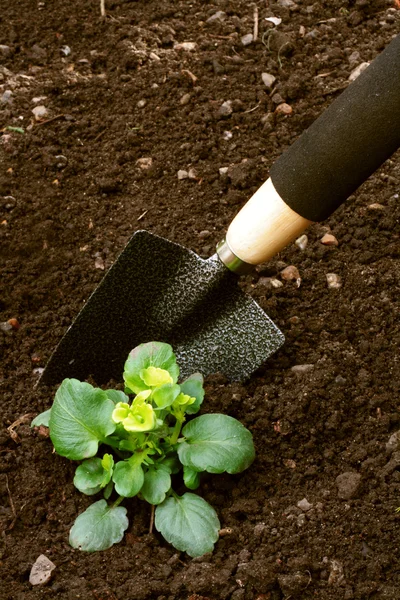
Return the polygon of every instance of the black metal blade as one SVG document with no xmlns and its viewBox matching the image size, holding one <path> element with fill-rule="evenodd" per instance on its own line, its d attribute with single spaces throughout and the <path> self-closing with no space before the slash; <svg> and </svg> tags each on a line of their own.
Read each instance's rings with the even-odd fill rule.
<svg viewBox="0 0 400 600">
<path fill-rule="evenodd" d="M 222 263 L 217 256 L 204 260 L 186 248 L 144 231 L 137 231 L 87 302 L 55 350 L 39 381 L 50 384 L 56 383 L 67 377 L 86 378 L 91 374 L 99 384 L 113 378 L 121 379 L 124 363 L 130 351 L 139 344 L 150 341 L 161 341 L 171 344 L 176 354 L 182 378 L 198 371 L 205 375 L 222 371 L 231 380 L 244 380 L 284 343 L 284 336 L 259 306 L 238 288 L 237 279 Z"/>
</svg>

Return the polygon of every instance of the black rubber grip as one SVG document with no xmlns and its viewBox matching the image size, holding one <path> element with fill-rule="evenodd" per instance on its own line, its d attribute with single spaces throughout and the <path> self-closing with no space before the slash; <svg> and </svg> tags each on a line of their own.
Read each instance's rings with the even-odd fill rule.
<svg viewBox="0 0 400 600">
<path fill-rule="evenodd" d="M 281 198 L 298 214 L 312 221 L 324 220 L 335 210 L 388 158 L 400 147 L 400 34 L 389 45 L 366 69 L 328 108 L 273 165 L 270 171 L 272 181 Z"/>
</svg>

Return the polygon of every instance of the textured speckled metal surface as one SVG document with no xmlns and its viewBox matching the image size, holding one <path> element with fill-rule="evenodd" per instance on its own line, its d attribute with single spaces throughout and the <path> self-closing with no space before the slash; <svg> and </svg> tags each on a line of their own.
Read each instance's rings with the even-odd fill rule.
<svg viewBox="0 0 400 600">
<path fill-rule="evenodd" d="M 171 343 L 177 355 L 182 377 L 198 371 L 205 375 L 222 371 L 231 380 L 244 380 L 281 346 L 284 340 L 284 336 L 259 306 L 238 288 L 237 279 L 221 262 L 217 256 L 204 260 L 186 248 L 144 231 L 137 231 L 85 305 L 53 353 L 40 381 L 49 384 L 56 383 L 67 377 L 86 378 L 91 374 L 99 384 L 113 378 L 121 379 L 124 363 L 130 350 L 140 343 L 158 341 Z"/>
</svg>

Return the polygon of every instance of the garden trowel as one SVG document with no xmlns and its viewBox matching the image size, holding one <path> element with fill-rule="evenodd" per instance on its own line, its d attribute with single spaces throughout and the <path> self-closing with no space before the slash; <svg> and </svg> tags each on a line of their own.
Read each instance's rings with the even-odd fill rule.
<svg viewBox="0 0 400 600">
<path fill-rule="evenodd" d="M 391 43 L 271 167 L 269 178 L 235 217 L 214 256 L 206 260 L 177 244 L 143 231 L 136 232 L 59 343 L 41 377 L 41 382 L 56 383 L 66 377 L 85 378 L 91 374 L 99 383 L 120 377 L 129 351 L 139 344 L 150 341 L 169 342 L 176 353 L 183 377 L 194 372 L 206 374 L 222 372 L 232 380 L 244 380 L 281 346 L 284 340 L 281 332 L 258 305 L 238 288 L 237 276 L 272 257 L 301 233 L 311 222 L 325 219 L 400 146 L 400 35 Z"/>
</svg>

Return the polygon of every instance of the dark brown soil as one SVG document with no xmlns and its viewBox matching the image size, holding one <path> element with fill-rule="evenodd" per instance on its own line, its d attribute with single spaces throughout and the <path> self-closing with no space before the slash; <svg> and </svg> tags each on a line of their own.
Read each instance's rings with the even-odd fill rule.
<svg viewBox="0 0 400 600">
<path fill-rule="evenodd" d="M 227 383 L 221 376 L 209 377 L 204 411 L 231 413 L 253 431 L 257 450 L 256 463 L 240 476 L 210 476 L 199 491 L 218 511 L 223 527 L 232 531 L 220 538 L 212 555 L 193 560 L 175 551 L 157 534 L 148 535 L 150 508 L 137 500 L 129 501 L 130 527 L 122 543 L 105 552 L 89 555 L 69 548 L 68 531 L 77 515 L 92 501 L 73 488 L 74 465 L 52 453 L 51 441 L 29 427 L 30 418 L 51 405 L 54 390 L 33 390 L 38 371 L 92 290 L 118 255 L 133 232 L 141 227 L 184 245 L 204 256 L 210 255 L 237 210 L 266 178 L 275 159 L 348 84 L 349 73 L 360 63 L 372 60 L 400 29 L 399 1 L 299 0 L 293 7 L 258 0 L 259 40 L 244 48 L 240 37 L 253 31 L 254 5 L 245 0 L 106 0 L 107 18 L 101 20 L 97 0 L 37 2 L 0 0 L 0 235 L 1 239 L 0 322 L 15 318 L 21 327 L 0 335 L 1 428 L 0 433 L 0 600 L 28 600 L 42 598 L 110 600 L 185 599 L 279 600 L 400 599 L 399 559 L 400 447 L 387 442 L 399 428 L 399 262 L 400 174 L 399 155 L 393 157 L 330 219 L 309 229 L 309 244 L 303 252 L 294 244 L 241 282 L 288 337 L 284 348 L 243 385 Z M 57 565 L 49 585 L 33 588 L 28 581 L 31 566 L 42 552 Z M 290 281 L 275 289 L 268 281 L 289 265 L 296 265 L 302 278 L 300 288 Z M 43 121 L 35 121 L 32 111 L 39 97 L 48 112 Z M 337 273 L 343 282 L 340 290 L 327 287 L 326 273 Z M 286 117 L 275 114 L 275 100 L 289 104 L 294 111 Z M 338 247 L 325 247 L 319 240 L 328 230 L 338 239 Z M 264 71 L 276 76 L 274 90 L 267 90 L 260 77 Z M 233 114 L 223 119 L 217 111 L 226 100 L 232 100 Z M 195 169 L 196 179 L 178 180 L 177 171 Z M 237 164 L 231 177 L 220 176 L 218 168 Z M 177 43 L 196 42 L 194 51 L 174 48 Z M 226 12 L 223 21 L 205 22 L 218 11 Z M 151 157 L 152 167 L 144 170 L 136 160 Z M 274 32 L 268 16 L 283 18 Z M 304 497 L 312 506 L 306 511 L 296 505 Z M 345 472 L 354 487 L 341 489 Z M 313 365 L 296 373 L 298 365 Z"/>
</svg>

